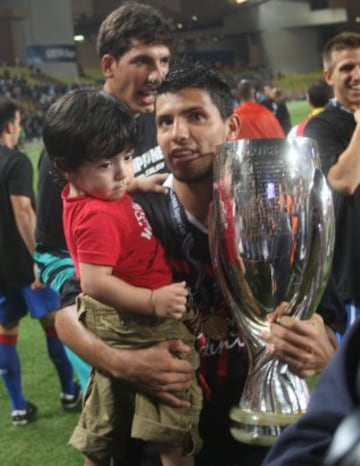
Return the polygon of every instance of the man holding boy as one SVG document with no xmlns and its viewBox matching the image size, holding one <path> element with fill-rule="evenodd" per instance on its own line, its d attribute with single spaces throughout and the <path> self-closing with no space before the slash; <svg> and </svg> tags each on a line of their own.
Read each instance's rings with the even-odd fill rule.
<svg viewBox="0 0 360 466">
<path fill-rule="evenodd" d="M 104 92 L 112 95 L 126 103 L 136 118 L 138 129 L 138 140 L 133 154 L 135 174 L 137 176 L 163 172 L 166 168 L 162 153 L 157 149 L 155 121 L 153 112 L 156 89 L 164 78 L 169 68 L 170 52 L 172 41 L 172 31 L 159 11 L 148 5 L 135 3 L 126 3 L 109 14 L 100 27 L 97 42 L 97 48 L 105 81 Z M 71 278 L 74 273 L 74 268 L 66 246 L 62 224 L 61 183 L 55 181 L 51 162 L 44 151 L 39 161 L 39 183 L 38 187 L 36 245 L 35 259 L 39 268 L 39 278 L 60 293 L 63 285 L 71 287 Z M 83 390 L 90 370 L 75 356 L 69 353 Z"/>
<path fill-rule="evenodd" d="M 224 80 L 215 71 L 197 65 L 170 71 L 159 89 L 156 101 L 156 117 L 159 144 L 172 173 L 166 183 L 169 190 L 167 195 L 136 196 L 137 202 L 141 203 L 152 225 L 155 234 L 162 242 L 173 266 L 176 280 L 185 280 L 192 290 L 193 298 L 201 311 L 195 326 L 201 359 L 200 378 L 206 400 L 203 408 L 200 429 L 204 442 L 203 450 L 196 459 L 196 464 L 211 466 L 259 465 L 266 452 L 265 448 L 238 443 L 229 434 L 228 409 L 239 400 L 247 373 L 247 354 L 213 275 L 207 235 L 207 223 L 208 211 L 213 195 L 212 162 L 216 147 L 228 140 L 236 139 L 239 122 L 233 111 L 231 92 Z M 138 389 L 175 406 L 185 406 L 184 402 L 176 394 L 188 388 L 192 374 L 191 365 L 173 356 L 189 349 L 179 340 L 160 344 L 147 349 L 128 351 L 114 351 L 90 333 L 77 321 L 74 306 L 59 310 L 57 317 L 57 328 L 66 344 L 95 367 L 134 384 Z M 334 352 L 336 341 L 333 330 L 340 330 L 343 324 L 343 314 L 330 299 L 323 302 L 319 309 L 324 318 L 318 314 L 306 322 L 284 316 L 279 323 L 273 323 L 267 339 L 272 343 L 275 352 L 297 372 L 305 376 L 323 369 Z"/>
</svg>

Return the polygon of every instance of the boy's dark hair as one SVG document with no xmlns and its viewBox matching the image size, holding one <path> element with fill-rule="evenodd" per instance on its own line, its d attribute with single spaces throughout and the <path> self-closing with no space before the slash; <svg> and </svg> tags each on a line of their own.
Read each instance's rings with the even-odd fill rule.
<svg viewBox="0 0 360 466">
<path fill-rule="evenodd" d="M 15 101 L 11 99 L 4 97 L 0 96 L 0 134 L 2 134 L 5 130 L 6 125 L 9 123 L 14 121 L 15 119 L 16 112 L 21 110 L 21 108 L 19 104 Z"/>
<path fill-rule="evenodd" d="M 162 44 L 171 47 L 173 36 L 173 32 L 170 26 L 159 11 L 152 6 L 138 3 L 126 3 L 121 6 L 109 14 L 102 23 L 99 30 L 97 38 L 97 52 L 100 59 L 106 54 L 112 55 L 116 60 L 126 53 L 132 46 L 134 40 L 138 40 L 146 44 Z"/>
<path fill-rule="evenodd" d="M 309 102 L 313 107 L 318 108 L 326 106 L 333 95 L 332 88 L 323 80 L 319 80 L 311 85 L 308 89 L 307 93 Z"/>
<path fill-rule="evenodd" d="M 85 162 L 94 161 L 104 158 L 110 158 L 134 148 L 137 136 L 136 124 L 131 112 L 127 105 L 112 96 L 101 91 L 87 90 L 74 90 L 59 99 L 48 109 L 43 128 L 43 138 L 46 150 L 52 162 L 59 172 L 75 172 Z"/>
<path fill-rule="evenodd" d="M 325 45 L 323 52 L 323 66 L 325 70 L 331 70 L 332 66 L 332 52 L 339 51 L 347 49 L 351 49 L 360 48 L 360 33 L 350 32 L 342 32 L 329 40 Z"/>
<path fill-rule="evenodd" d="M 233 99 L 231 90 L 224 77 L 216 70 L 199 63 L 191 64 L 177 66 L 170 70 L 165 79 L 159 87 L 157 91 L 157 95 L 168 93 L 176 93 L 186 88 L 196 88 L 206 91 L 210 96 L 212 101 L 218 109 L 224 121 L 233 114 Z"/>
</svg>

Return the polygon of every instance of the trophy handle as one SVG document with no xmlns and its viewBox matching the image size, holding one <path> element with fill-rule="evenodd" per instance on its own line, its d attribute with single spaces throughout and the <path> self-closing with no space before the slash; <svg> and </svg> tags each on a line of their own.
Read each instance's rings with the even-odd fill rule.
<svg viewBox="0 0 360 466">
<path fill-rule="evenodd" d="M 310 234 L 311 242 L 309 245 L 308 252 L 304 269 L 302 282 L 298 292 L 288 307 L 295 309 L 293 314 L 301 319 L 309 318 L 316 311 L 326 286 L 331 267 L 335 237 L 334 220 L 334 211 L 332 199 L 332 194 L 325 177 L 319 169 L 315 169 L 314 180 L 310 198 L 311 218 L 311 228 L 314 230 L 314 234 Z M 305 297 L 302 301 L 298 300 L 301 296 Z"/>
</svg>

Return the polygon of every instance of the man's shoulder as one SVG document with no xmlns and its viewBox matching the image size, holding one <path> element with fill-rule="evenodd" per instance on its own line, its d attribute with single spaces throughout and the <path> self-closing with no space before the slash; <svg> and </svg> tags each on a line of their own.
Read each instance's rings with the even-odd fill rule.
<svg viewBox="0 0 360 466">
<path fill-rule="evenodd" d="M 338 137 L 344 130 L 346 134 L 348 131 L 352 131 L 355 124 L 354 118 L 351 112 L 342 109 L 330 104 L 323 111 L 309 119 L 304 131 L 305 136 L 320 135 L 324 133 L 324 136 L 329 133 L 329 137 Z"/>
<path fill-rule="evenodd" d="M 338 116 L 342 114 L 343 112 L 331 105 L 328 105 L 322 112 L 312 117 L 307 119 L 306 125 L 304 129 L 305 133 L 310 130 L 310 131 L 315 128 L 332 125 L 336 124 Z"/>
<path fill-rule="evenodd" d="M 163 219 L 164 217 L 169 215 L 169 195 L 167 194 L 151 192 L 137 192 L 131 194 L 132 199 L 137 203 L 141 205 L 149 219 L 151 223 L 156 221 L 157 217 Z"/>
<path fill-rule="evenodd" d="M 166 251 L 171 255 L 176 255 L 179 251 L 179 246 L 182 242 L 184 234 L 183 227 L 187 223 L 185 212 L 180 203 L 173 204 L 170 190 L 167 194 L 153 193 L 149 192 L 145 193 L 133 193 L 131 196 L 136 203 L 140 204 L 143 209 L 156 237 L 160 240 Z"/>
<path fill-rule="evenodd" d="M 28 157 L 22 152 L 20 150 L 8 148 L 8 147 L 0 145 L 0 151 L 2 164 L 0 165 L 10 167 L 21 165 L 21 167 L 32 169 L 31 163 Z"/>
</svg>

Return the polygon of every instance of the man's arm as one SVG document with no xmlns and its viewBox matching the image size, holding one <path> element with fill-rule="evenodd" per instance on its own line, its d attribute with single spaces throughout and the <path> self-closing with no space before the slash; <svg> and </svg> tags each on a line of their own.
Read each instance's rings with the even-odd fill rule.
<svg viewBox="0 0 360 466">
<path fill-rule="evenodd" d="M 136 386 L 138 390 L 160 399 L 166 403 L 176 407 L 189 407 L 188 403 L 175 395 L 189 388 L 193 375 L 193 369 L 190 362 L 177 358 L 177 354 L 190 351 L 188 347 L 178 339 L 158 344 L 148 348 L 135 350 L 119 350 L 110 347 L 96 336 L 86 329 L 78 319 L 75 306 L 69 306 L 58 311 L 56 315 L 56 329 L 61 340 L 83 359 L 99 370 L 109 374 L 113 377 L 122 379 Z"/>
<path fill-rule="evenodd" d="M 35 248 L 35 213 L 31 201 L 30 197 L 25 196 L 21 195 L 10 195 L 10 199 L 13 211 L 16 224 L 19 232 L 30 254 L 33 255 Z"/>
<path fill-rule="evenodd" d="M 340 155 L 336 163 L 329 170 L 327 178 L 330 185 L 333 189 L 347 195 L 353 195 L 359 184 L 360 180 L 360 159 L 359 155 L 360 147 L 360 108 L 353 114 L 357 123 L 348 147 Z"/>
<path fill-rule="evenodd" d="M 349 195 L 353 194 L 359 183 L 360 179 L 360 159 L 358 155 L 360 147 L 360 127 L 358 123 L 346 148 L 346 138 L 342 131 L 341 123 L 337 127 L 335 119 L 338 115 L 340 119 L 344 118 L 340 109 L 338 114 L 334 113 L 330 119 L 326 109 L 324 112 L 310 119 L 304 130 L 304 135 L 317 141 L 321 160 L 322 169 L 325 174 L 330 185 L 334 190 L 340 193 Z M 354 114 L 355 120 L 359 122 L 360 116 L 360 110 L 356 110 Z"/>
</svg>

